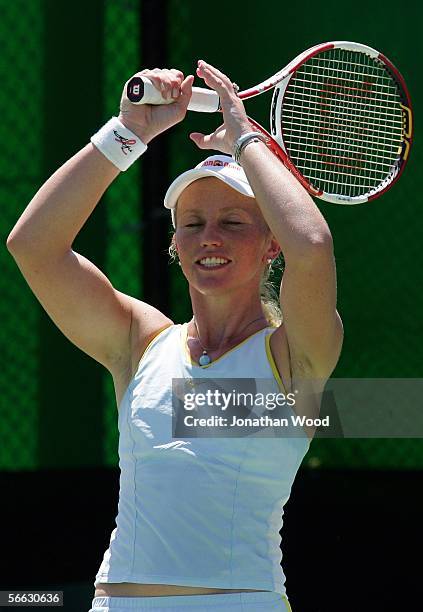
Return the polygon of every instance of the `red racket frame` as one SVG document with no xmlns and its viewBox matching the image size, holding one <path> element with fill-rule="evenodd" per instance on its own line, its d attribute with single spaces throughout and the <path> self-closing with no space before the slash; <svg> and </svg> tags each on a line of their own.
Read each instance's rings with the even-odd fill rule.
<svg viewBox="0 0 423 612">
<path fill-rule="evenodd" d="M 399 171 L 388 183 L 385 187 L 367 197 L 368 201 L 378 198 L 384 193 L 391 188 L 401 175 L 408 160 L 413 138 L 413 111 L 410 96 L 404 79 L 400 72 L 386 56 L 376 51 L 377 57 L 385 66 L 398 85 L 400 90 L 404 129 L 402 151 L 398 163 Z M 251 88 L 244 90 L 237 95 L 243 100 L 251 98 L 271 89 L 295 71 L 311 58 L 324 51 L 336 48 L 344 48 L 342 44 L 334 42 L 329 42 L 314 46 L 298 56 L 285 68 L 264 82 Z M 266 137 L 266 144 L 269 148 L 313 196 L 321 197 L 324 192 L 313 185 L 298 169 L 279 143 L 259 124 L 248 116 L 250 122 L 256 130 L 260 131 Z M 339 203 L 351 204 L 355 202 L 344 201 Z"/>
</svg>

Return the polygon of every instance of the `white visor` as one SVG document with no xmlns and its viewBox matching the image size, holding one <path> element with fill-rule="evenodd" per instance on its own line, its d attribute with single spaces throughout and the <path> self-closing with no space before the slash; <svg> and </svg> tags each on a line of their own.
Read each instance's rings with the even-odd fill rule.
<svg viewBox="0 0 423 612">
<path fill-rule="evenodd" d="M 224 155 L 214 155 L 205 159 L 194 168 L 183 173 L 176 178 L 169 187 L 166 193 L 164 201 L 164 206 L 171 210 L 173 227 L 176 227 L 175 220 L 176 220 L 175 209 L 178 199 L 184 189 L 197 179 L 205 177 L 214 177 L 220 179 L 228 185 L 244 195 L 254 198 L 254 194 L 246 176 L 241 166 L 235 162 L 234 158 Z"/>
</svg>

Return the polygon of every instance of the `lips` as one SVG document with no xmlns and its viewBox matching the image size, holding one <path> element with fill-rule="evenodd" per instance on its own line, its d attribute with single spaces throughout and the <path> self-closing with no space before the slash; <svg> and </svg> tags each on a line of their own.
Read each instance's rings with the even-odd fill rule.
<svg viewBox="0 0 423 612">
<path fill-rule="evenodd" d="M 203 268 L 209 268 L 207 269 L 216 268 L 220 268 L 224 267 L 229 264 L 231 260 L 225 257 L 211 256 L 207 257 L 203 257 L 195 262 Z"/>
</svg>

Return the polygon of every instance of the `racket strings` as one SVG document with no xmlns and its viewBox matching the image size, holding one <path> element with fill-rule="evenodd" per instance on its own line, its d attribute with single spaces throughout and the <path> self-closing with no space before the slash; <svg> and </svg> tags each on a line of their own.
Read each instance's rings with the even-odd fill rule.
<svg viewBox="0 0 423 612">
<path fill-rule="evenodd" d="M 392 105 L 379 105 L 375 104 L 376 99 L 372 99 L 370 103 L 361 101 L 358 99 L 360 95 L 355 94 L 339 92 L 345 98 L 349 97 L 354 98 L 355 104 L 359 104 L 361 109 L 365 107 L 372 110 L 367 111 L 376 113 L 374 114 L 379 114 L 379 109 L 385 109 L 385 112 L 381 114 L 392 115 Z M 303 91 L 299 91 L 299 97 L 308 96 L 312 98 L 316 98 L 321 101 L 322 99 L 321 95 L 308 94 Z M 305 88 L 294 84 L 290 86 L 294 92 L 299 89 L 302 90 L 308 89 L 313 92 L 313 88 L 311 87 Z M 322 102 L 321 103 L 322 106 L 326 106 L 327 107 L 332 105 Z M 329 93 L 336 94 L 336 91 L 332 92 L 325 90 Z M 346 86 L 342 87 L 342 89 L 345 90 Z M 395 95 L 395 100 L 399 99 Z M 354 88 L 358 91 L 361 91 L 357 88 Z M 353 89 L 351 86 L 349 89 Z"/>
<path fill-rule="evenodd" d="M 362 121 L 356 119 L 357 115 L 356 113 L 352 113 L 344 112 L 344 116 L 347 117 L 350 122 L 356 124 L 362 124 Z M 395 125 L 401 126 L 401 130 L 402 128 L 403 122 L 395 119 L 390 119 L 386 118 L 384 122 L 390 122 L 395 124 L 391 126 L 389 125 L 386 127 L 392 127 L 395 133 Z M 317 114 L 310 112 L 308 114 L 312 121 L 315 117 L 316 120 L 320 121 L 322 117 L 322 113 L 326 113 L 325 109 L 321 109 L 321 113 Z M 302 114 L 303 111 L 297 110 L 296 105 L 286 103 L 283 108 L 292 108 L 292 114 Z M 369 120 L 367 125 L 372 126 L 380 127 L 380 123 L 374 123 Z M 351 118 L 354 117 L 354 119 Z"/>
<path fill-rule="evenodd" d="M 396 89 L 393 85 L 392 87 L 391 82 L 384 84 L 386 83 L 381 84 L 377 83 L 372 83 L 372 86 L 381 88 L 387 96 L 392 96 L 396 97 Z M 341 88 L 345 81 L 345 88 L 348 89 L 361 91 L 359 87 L 353 87 L 350 85 L 351 81 L 348 77 L 341 77 L 337 75 L 338 88 Z M 302 79 L 300 77 L 302 73 L 301 70 L 296 72 L 296 83 L 307 83 L 310 81 L 306 78 Z M 324 80 L 319 81 L 315 80 L 315 83 L 318 83 L 324 85 L 326 84 Z M 366 75 L 363 74 L 362 76 L 364 79 Z"/>
<path fill-rule="evenodd" d="M 322 131 L 327 130 L 336 135 L 339 133 L 345 134 L 345 124 L 338 123 L 328 126 L 322 125 L 321 121 L 311 125 L 311 128 L 316 127 L 314 128 L 319 129 Z M 372 130 L 366 127 L 361 126 L 360 129 L 364 133 L 362 138 L 354 138 L 353 134 L 349 137 L 351 141 L 358 141 L 362 143 L 367 143 L 366 135 L 370 136 L 374 134 L 380 135 L 380 129 Z M 385 141 L 390 142 L 397 143 L 398 139 L 399 138 L 395 137 L 397 133 L 393 131 L 385 130 L 384 135 Z M 297 122 L 293 121 L 292 120 L 291 125 L 296 125 L 301 127 L 303 124 L 301 121 L 301 117 L 299 117 Z M 293 131 L 297 131 L 301 132 L 301 129 L 297 130 L 293 129 Z M 375 127 L 379 127 L 379 126 L 375 124 Z M 401 136 L 402 130 L 401 128 L 400 134 Z M 391 139 L 390 136 L 395 136 Z M 354 129 L 355 125 L 351 127 Z"/>
<path fill-rule="evenodd" d="M 361 195 L 375 189 L 395 172 L 395 165 L 402 142 L 403 126 L 400 92 L 395 81 L 381 62 L 361 52 L 338 49 L 331 49 L 311 58 L 294 73 L 285 92 L 281 122 L 283 140 L 288 153 L 295 165 L 314 186 L 328 193 L 336 191 L 340 195 L 352 197 Z"/>
<path fill-rule="evenodd" d="M 326 65 L 319 66 L 319 71 L 328 71 L 350 75 L 351 75 L 351 67 L 354 66 L 363 67 L 363 63 L 360 58 L 359 62 L 348 61 L 348 68 L 334 68 L 333 64 L 345 65 L 345 59 L 338 60 L 328 57 L 324 58 L 322 52 L 321 56 L 315 56 L 307 61 L 320 62 L 324 62 Z M 358 53 L 345 50 L 346 49 L 333 49 L 325 53 L 332 53 L 341 52 L 345 54 Z M 387 76 L 386 73 L 380 75 L 380 80 L 385 80 L 392 82 L 391 76 Z M 361 72 L 362 76 L 370 78 L 374 76 L 372 72 L 367 73 Z M 373 57 L 368 59 L 374 61 Z M 364 54 L 360 52 L 362 57 Z"/>
</svg>

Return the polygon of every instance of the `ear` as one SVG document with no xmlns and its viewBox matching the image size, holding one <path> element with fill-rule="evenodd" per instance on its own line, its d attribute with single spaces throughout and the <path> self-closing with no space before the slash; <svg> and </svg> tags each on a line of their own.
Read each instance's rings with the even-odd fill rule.
<svg viewBox="0 0 423 612">
<path fill-rule="evenodd" d="M 272 234 L 271 239 L 268 248 L 264 256 L 263 255 L 263 260 L 265 263 L 269 263 L 268 259 L 274 260 L 279 254 L 281 252 L 281 248 L 279 244 L 276 240 Z"/>
</svg>

